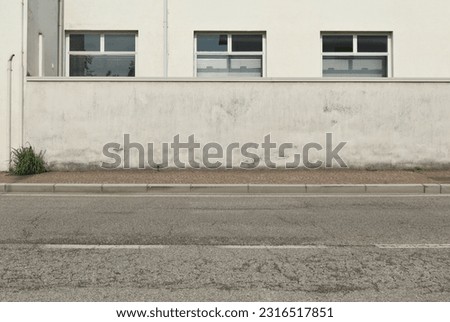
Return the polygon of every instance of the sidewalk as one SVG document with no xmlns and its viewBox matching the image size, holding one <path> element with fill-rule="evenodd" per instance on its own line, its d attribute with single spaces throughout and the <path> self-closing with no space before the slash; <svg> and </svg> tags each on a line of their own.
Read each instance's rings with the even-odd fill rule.
<svg viewBox="0 0 450 322">
<path fill-rule="evenodd" d="M 416 184 L 450 184 L 450 170 L 411 171 L 401 170 L 384 170 L 376 171 L 340 169 L 327 169 L 325 170 L 165 170 L 161 171 L 151 170 L 105 170 L 74 172 L 51 172 L 38 175 L 21 177 L 12 176 L 4 172 L 0 173 L 0 183 L 31 183 L 64 184 L 282 184 L 286 185 L 297 184 Z"/>
</svg>

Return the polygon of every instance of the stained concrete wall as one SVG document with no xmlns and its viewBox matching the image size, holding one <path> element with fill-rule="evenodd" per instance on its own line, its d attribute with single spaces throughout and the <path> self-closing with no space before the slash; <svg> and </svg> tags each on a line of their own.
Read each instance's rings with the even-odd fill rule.
<svg viewBox="0 0 450 322">
<path fill-rule="evenodd" d="M 24 73 L 23 64 L 24 63 L 22 54 L 23 46 L 22 37 L 24 24 L 22 18 L 23 8 L 21 0 L 9 0 L 7 1 L 2 1 L 0 13 L 0 21 L 2 44 L 0 47 L 0 171 L 7 170 L 8 166 L 9 153 L 8 149 L 9 135 L 9 109 L 10 105 L 9 100 L 9 86 L 12 85 L 11 115 L 13 127 L 11 140 L 14 147 L 18 147 L 21 143 L 22 139 L 21 125 L 22 113 L 22 101 L 23 77 Z M 13 54 L 15 55 L 12 66 L 13 71 L 11 75 L 11 82 L 9 76 L 9 65 L 8 61 Z"/>
<path fill-rule="evenodd" d="M 169 81 L 165 82 L 137 80 L 129 82 L 118 80 L 103 82 L 63 79 L 65 80 L 30 80 L 27 87 L 25 111 L 25 137 L 38 148 L 47 151 L 47 160 L 57 167 L 83 166 L 99 166 L 100 161 L 112 161 L 102 156 L 102 147 L 109 142 L 123 142 L 123 134 L 131 134 L 131 141 L 143 144 L 153 142 L 159 147 L 161 142 L 172 142 L 174 136 L 180 133 L 182 141 L 186 141 L 189 135 L 194 134 L 200 143 L 216 142 L 225 145 L 235 142 L 243 143 L 252 142 L 261 143 L 266 134 L 271 133 L 273 140 L 278 143 L 293 142 L 298 151 L 307 142 L 316 142 L 325 145 L 325 132 L 333 132 L 335 141 L 348 141 L 341 155 L 350 167 L 384 166 L 393 167 L 441 167 L 450 165 L 450 82 L 429 82 L 395 81 L 390 82 L 306 81 L 302 80 L 245 82 L 225 81 L 205 82 L 189 80 Z M 291 157 L 295 150 L 291 150 L 285 157 Z M 240 162 L 246 159 L 235 159 L 235 165 Z M 281 162 L 286 159 L 273 155 Z M 133 165 L 138 165 L 135 157 Z"/>
<path fill-rule="evenodd" d="M 397 0 L 241 0 L 168 0 L 169 30 L 168 34 L 169 62 L 169 77 L 194 77 L 194 31 L 259 31 L 266 32 L 267 77 L 322 77 L 322 59 L 321 32 L 385 32 L 392 33 L 392 69 L 394 77 L 450 77 L 450 42 L 442 39 L 450 39 L 449 17 L 450 5 L 448 0 L 417 0 L 411 1 Z M 139 30 L 137 76 L 152 77 L 162 77 L 164 69 L 164 31 L 163 27 L 164 13 L 163 0 L 65 0 L 65 30 Z"/>
</svg>

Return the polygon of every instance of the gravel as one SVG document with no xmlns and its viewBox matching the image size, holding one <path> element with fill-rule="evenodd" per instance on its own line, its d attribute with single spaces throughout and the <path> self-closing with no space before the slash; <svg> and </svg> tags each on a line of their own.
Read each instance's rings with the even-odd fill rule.
<svg viewBox="0 0 450 322">
<path fill-rule="evenodd" d="M 152 184 L 401 184 L 450 183 L 450 170 L 415 171 L 399 170 L 384 170 L 376 171 L 345 169 L 336 170 L 330 169 L 320 170 L 164 170 L 160 171 L 152 170 L 103 170 L 72 172 L 50 172 L 38 175 L 18 177 L 10 175 L 5 172 L 0 172 L 0 183 L 61 183 L 84 184 L 93 183 L 116 184 L 137 184 L 141 183 Z"/>
</svg>

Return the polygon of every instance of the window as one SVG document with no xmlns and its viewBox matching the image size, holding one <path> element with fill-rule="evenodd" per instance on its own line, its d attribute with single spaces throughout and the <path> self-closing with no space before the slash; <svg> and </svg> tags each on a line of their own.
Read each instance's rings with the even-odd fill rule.
<svg viewBox="0 0 450 322">
<path fill-rule="evenodd" d="M 136 53 L 136 43 L 137 33 L 76 33 L 74 32 L 67 35 L 67 46 L 68 50 L 67 57 L 67 74 L 70 76 L 95 77 L 135 77 Z"/>
<path fill-rule="evenodd" d="M 360 34 L 322 34 L 323 77 L 386 77 L 390 76 L 389 68 L 390 62 L 390 35 Z"/>
<path fill-rule="evenodd" d="M 264 48 L 264 36 L 260 33 L 199 33 L 195 35 L 196 49 L 196 73 L 197 77 L 263 77 Z"/>
</svg>

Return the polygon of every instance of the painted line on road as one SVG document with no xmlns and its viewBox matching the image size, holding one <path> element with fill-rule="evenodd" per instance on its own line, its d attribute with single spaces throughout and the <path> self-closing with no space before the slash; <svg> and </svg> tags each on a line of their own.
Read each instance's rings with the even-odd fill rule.
<svg viewBox="0 0 450 322">
<path fill-rule="evenodd" d="M 63 244 L 47 244 L 45 245 L 39 245 L 40 248 L 45 249 L 56 249 L 79 250 L 119 250 L 123 249 L 128 250 L 162 249 L 173 247 L 209 247 L 225 249 L 325 249 L 331 247 L 324 245 L 281 245 L 277 246 L 271 245 L 85 245 L 77 244 L 79 245 Z"/>
<path fill-rule="evenodd" d="M 39 246 L 44 249 L 58 249 L 81 250 L 123 250 L 121 249 L 128 250 L 162 249 L 166 248 L 171 246 L 163 245 L 64 245 L 49 244 Z"/>
<path fill-rule="evenodd" d="M 223 249 L 250 250 L 266 249 L 281 250 L 296 250 L 319 249 L 334 249 L 357 248 L 399 249 L 450 249 L 450 244 L 378 244 L 356 245 L 273 245 L 105 245 L 65 244 L 0 244 L 0 249 L 5 247 L 12 248 L 20 247 L 29 248 L 38 248 L 46 250 L 152 250 L 173 248 L 194 247 L 214 248 Z"/>
<path fill-rule="evenodd" d="M 378 248 L 383 249 L 450 249 L 450 244 L 376 244 L 375 246 Z"/>
<path fill-rule="evenodd" d="M 331 246 L 321 245 L 282 245 L 278 246 L 266 245 L 221 245 L 219 246 L 215 246 L 216 248 L 229 249 L 325 249 L 330 247 Z"/>
</svg>

